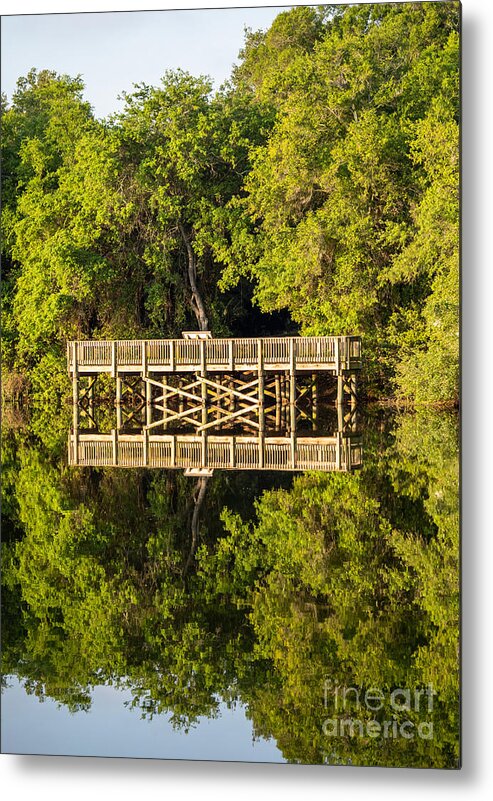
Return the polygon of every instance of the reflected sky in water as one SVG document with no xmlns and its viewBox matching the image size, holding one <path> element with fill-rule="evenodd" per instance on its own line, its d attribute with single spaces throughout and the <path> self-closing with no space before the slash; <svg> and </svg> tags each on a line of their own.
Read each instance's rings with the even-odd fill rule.
<svg viewBox="0 0 493 801">
<path fill-rule="evenodd" d="M 274 741 L 254 737 L 251 722 L 247 719 L 243 705 L 235 704 L 231 709 L 224 703 L 219 704 L 218 716 L 212 720 L 203 716 L 185 737 L 182 730 L 174 729 L 170 721 L 171 715 L 159 715 L 142 720 L 140 709 L 129 707 L 132 697 L 130 691 L 107 685 L 95 687 L 92 693 L 92 705 L 90 711 L 74 713 L 49 698 L 42 702 L 34 695 L 28 695 L 16 677 L 4 677 L 8 686 L 2 691 L 2 751 L 7 753 L 93 756 L 151 758 L 271 762 L 285 762 Z"/>
</svg>

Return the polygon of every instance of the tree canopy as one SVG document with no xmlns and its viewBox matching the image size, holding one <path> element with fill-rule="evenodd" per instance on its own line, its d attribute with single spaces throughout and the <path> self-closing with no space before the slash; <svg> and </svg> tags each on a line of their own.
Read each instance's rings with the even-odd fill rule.
<svg viewBox="0 0 493 801">
<path fill-rule="evenodd" d="M 230 81 L 215 93 L 208 78 L 178 71 L 166 73 L 158 87 L 139 84 L 126 96 L 123 111 L 107 120 L 97 121 L 83 95 L 83 80 L 34 69 L 21 80 L 9 106 L 3 99 L 2 157 L 3 161 L 2 208 L 4 359 L 8 368 L 28 373 L 49 351 L 61 360 L 66 338 L 170 336 L 190 327 L 209 328 L 218 336 L 250 330 L 320 334 L 359 334 L 364 338 L 368 393 L 374 396 L 399 395 L 419 403 L 458 399 L 458 232 L 459 4 L 454 2 L 301 7 L 280 13 L 266 32 L 249 32 Z"/>
</svg>

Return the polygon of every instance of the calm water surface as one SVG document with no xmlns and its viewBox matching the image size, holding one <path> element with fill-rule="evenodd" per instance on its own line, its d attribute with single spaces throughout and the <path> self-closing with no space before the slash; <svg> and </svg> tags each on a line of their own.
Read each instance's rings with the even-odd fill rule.
<svg viewBox="0 0 493 801">
<path fill-rule="evenodd" d="M 456 415 L 430 412 L 410 415 L 372 414 L 359 421 L 363 440 L 363 467 L 353 472 L 289 472 L 217 471 L 205 482 L 168 469 L 68 468 L 65 437 L 36 428 L 3 430 L 3 649 L 2 750 L 7 752 L 439 767 L 457 768 L 459 753 L 458 613 L 458 439 Z"/>
</svg>

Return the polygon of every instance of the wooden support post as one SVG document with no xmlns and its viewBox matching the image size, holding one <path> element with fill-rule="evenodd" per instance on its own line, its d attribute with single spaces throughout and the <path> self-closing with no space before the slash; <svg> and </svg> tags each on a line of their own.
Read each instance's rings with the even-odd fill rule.
<svg viewBox="0 0 493 801">
<path fill-rule="evenodd" d="M 97 380 L 97 376 L 91 376 L 90 383 L 88 391 L 88 408 L 91 421 L 91 427 L 97 428 L 95 416 L 95 385 Z"/>
<path fill-rule="evenodd" d="M 146 426 L 150 426 L 152 423 L 152 386 L 149 381 L 145 381 L 145 393 L 146 403 L 145 410 Z"/>
<path fill-rule="evenodd" d="M 354 409 L 357 404 L 357 382 L 356 375 L 352 372 L 350 379 L 350 384 L 351 404 L 351 408 Z"/>
<path fill-rule="evenodd" d="M 295 346 L 294 339 L 290 338 L 290 399 L 289 398 L 290 406 L 290 432 L 292 436 L 295 433 L 296 429 L 296 369 Z"/>
<path fill-rule="evenodd" d="M 338 431 L 340 434 L 343 430 L 344 425 L 343 414 L 343 408 L 342 404 L 338 404 L 337 408 L 338 426 Z"/>
<path fill-rule="evenodd" d="M 144 382 L 145 390 L 144 392 L 145 396 L 145 425 L 150 426 L 152 422 L 152 385 L 145 379 L 149 377 L 148 370 L 148 354 L 147 341 L 142 339 L 141 346 L 141 360 L 142 364 L 141 369 L 142 378 Z"/>
<path fill-rule="evenodd" d="M 282 423 L 285 428 L 289 427 L 288 426 L 289 395 L 288 390 L 288 377 L 286 373 L 282 376 L 282 399 L 283 403 L 282 412 Z"/>
<path fill-rule="evenodd" d="M 230 439 L 229 447 L 230 457 L 230 467 L 233 468 L 235 467 L 235 436 L 233 435 Z"/>
<path fill-rule="evenodd" d="M 175 467 L 176 465 L 176 435 L 173 435 L 171 441 L 171 455 L 170 453 L 171 459 L 171 467 Z"/>
<path fill-rule="evenodd" d="M 116 425 L 118 431 L 120 431 L 122 427 L 122 381 L 121 377 L 117 373 L 116 378 L 116 418 L 117 422 Z"/>
<path fill-rule="evenodd" d="M 336 358 L 337 391 L 336 403 L 338 407 L 343 404 L 344 386 L 343 374 L 342 357 L 343 337 L 336 337 L 336 350 L 335 354 Z"/>
<path fill-rule="evenodd" d="M 281 427 L 281 414 L 282 408 L 281 385 L 281 377 L 277 372 L 275 375 L 275 389 L 276 411 L 276 416 L 275 420 L 276 430 L 279 430 Z"/>
<path fill-rule="evenodd" d="M 258 338 L 257 345 L 257 358 L 258 380 L 258 414 L 259 432 L 261 436 L 264 434 L 265 426 L 264 403 L 264 374 L 263 351 L 263 340 Z"/>
<path fill-rule="evenodd" d="M 344 399 L 344 378 L 342 374 L 337 375 L 337 405 L 343 405 Z"/>
<path fill-rule="evenodd" d="M 167 426 L 167 417 L 168 405 L 167 392 L 168 391 L 163 388 L 163 395 L 161 403 L 162 403 L 163 409 L 162 415 L 163 417 L 163 430 L 166 430 Z"/>
<path fill-rule="evenodd" d="M 183 414 L 184 412 L 184 397 L 180 392 L 179 397 L 178 406 L 179 414 Z M 178 381 L 178 389 L 182 389 L 183 385 L 183 381 L 181 377 L 180 377 Z"/>
<path fill-rule="evenodd" d="M 207 425 L 207 385 L 204 380 L 201 383 L 202 412 L 201 421 L 202 425 Z M 201 378 L 206 379 L 206 342 L 203 338 L 200 342 L 200 364 L 201 362 L 200 370 Z"/>
<path fill-rule="evenodd" d="M 201 467 L 206 469 L 207 465 L 207 436 L 206 431 L 202 432 L 201 447 Z"/>
<path fill-rule="evenodd" d="M 316 430 L 317 428 L 318 406 L 318 391 L 317 374 L 313 372 L 312 377 L 312 384 L 311 388 L 312 396 L 312 413 L 313 429 Z"/>
</svg>

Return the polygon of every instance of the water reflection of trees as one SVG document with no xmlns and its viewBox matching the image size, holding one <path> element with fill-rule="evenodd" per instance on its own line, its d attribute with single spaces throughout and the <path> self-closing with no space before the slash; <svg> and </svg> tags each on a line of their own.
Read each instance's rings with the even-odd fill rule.
<svg viewBox="0 0 493 801">
<path fill-rule="evenodd" d="M 217 473 L 209 482 L 203 505 L 194 562 L 189 563 L 194 483 L 180 474 L 165 471 L 69 470 L 44 447 L 19 433 L 4 435 L 3 672 L 18 674 L 30 692 L 53 698 L 74 710 L 89 708 L 92 687 L 109 681 L 131 687 L 134 702 L 146 716 L 171 711 L 175 725 L 187 728 L 201 716 L 216 715 L 220 699 L 245 702 L 257 735 L 273 736 L 286 759 L 304 762 L 338 761 L 368 764 L 456 766 L 458 750 L 458 467 L 456 419 L 451 415 L 429 413 L 403 416 L 383 426 L 372 420 L 365 436 L 365 466 L 359 474 L 306 474 L 293 478 L 279 474 Z M 434 687 L 436 693 L 432 713 L 434 739 L 328 738 L 322 722 L 338 712 L 324 704 L 324 681 L 361 688 Z M 394 712 L 387 705 L 378 714 L 384 719 Z M 358 710 L 360 717 L 377 714 Z M 407 715 L 418 723 L 418 713 Z"/>
</svg>

